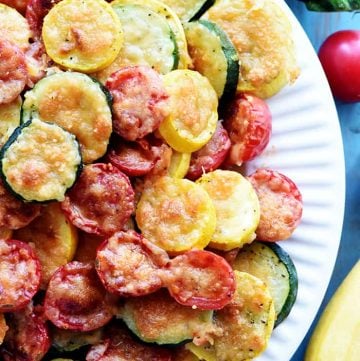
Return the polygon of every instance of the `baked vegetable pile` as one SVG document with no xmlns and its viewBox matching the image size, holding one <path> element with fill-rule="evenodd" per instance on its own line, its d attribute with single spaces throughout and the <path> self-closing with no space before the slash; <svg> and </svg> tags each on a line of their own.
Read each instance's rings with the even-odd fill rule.
<svg viewBox="0 0 360 361">
<path fill-rule="evenodd" d="M 248 175 L 246 164 L 266 150 L 272 132 L 272 115 L 266 100 L 294 82 L 299 74 L 289 19 L 274 1 L 192 0 L 187 2 L 147 0 L 30 0 L 0 6 L 0 356 L 5 361 L 23 360 L 30 361 L 59 359 L 96 361 L 115 360 L 177 360 L 236 361 L 253 359 L 265 350 L 274 328 L 288 316 L 296 299 L 297 277 L 295 266 L 290 257 L 276 242 L 289 239 L 300 222 L 302 214 L 302 196 L 295 183 L 276 169 L 261 168 Z"/>
</svg>

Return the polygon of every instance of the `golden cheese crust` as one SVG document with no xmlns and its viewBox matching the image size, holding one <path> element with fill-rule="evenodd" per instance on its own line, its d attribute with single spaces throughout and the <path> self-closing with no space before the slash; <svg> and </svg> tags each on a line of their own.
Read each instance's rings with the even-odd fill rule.
<svg viewBox="0 0 360 361">
<path fill-rule="evenodd" d="M 215 206 L 217 218 L 217 226 L 210 243 L 212 247 L 223 250 L 230 250 L 250 242 L 255 238 L 255 231 L 259 222 L 260 215 L 259 202 L 255 191 L 249 181 L 245 179 L 242 175 L 233 171 L 217 170 L 203 175 L 197 182 L 200 185 L 207 191 Z"/>
<path fill-rule="evenodd" d="M 159 178 L 152 184 L 144 190 L 139 201 L 136 212 L 136 221 L 144 236 L 149 240 L 165 250 L 172 252 L 180 252 L 193 248 L 202 249 L 207 246 L 210 239 L 215 228 L 216 222 L 215 209 L 207 193 L 198 185 L 188 180 L 172 178 L 165 176 Z"/>
<path fill-rule="evenodd" d="M 104 1 L 98 0 L 63 0 L 52 8 L 45 18 L 42 31 L 42 35 L 47 53 L 55 62 L 67 68 L 87 72 L 91 72 L 99 70 L 110 64 L 117 56 L 121 48 L 123 40 L 123 34 L 120 22 L 116 14 L 108 3 Z"/>
<path fill-rule="evenodd" d="M 6 39 L 12 42 L 19 47 L 23 51 L 29 49 L 29 41 L 31 34 L 29 26 L 25 18 L 19 13 L 15 9 L 8 6 L 0 3 L 0 39 Z"/>
<path fill-rule="evenodd" d="M 76 177 L 77 169 L 81 161 L 77 143 L 72 135 L 59 127 L 34 119 L 29 126 L 23 128 L 21 133 L 7 151 L 2 161 L 2 170 L 5 175 L 7 183 L 9 184 L 15 193 L 28 200 L 63 200 L 65 191 L 74 183 Z"/>
<path fill-rule="evenodd" d="M 111 111 L 108 105 L 106 97 L 102 94 L 98 84 L 94 83 L 88 76 L 78 73 L 65 72 L 59 73 L 43 79 L 41 83 L 39 82 L 31 92 L 27 92 L 25 96 L 24 108 L 29 109 L 36 109 L 41 120 L 55 123 L 75 135 L 80 144 L 81 152 L 84 163 L 89 163 L 101 157 L 106 151 L 112 129 L 112 124 Z"/>
<path fill-rule="evenodd" d="M 286 14 L 282 10 L 273 0 L 246 0 L 240 1 L 220 0 L 206 12 L 205 17 L 216 23 L 228 34 L 239 54 L 240 66 L 240 76 L 237 88 L 239 92 L 250 92 L 260 97 L 265 98 L 272 96 L 288 83 L 294 82 L 300 72 L 296 63 L 294 43 L 291 34 L 291 26 Z"/>
<path fill-rule="evenodd" d="M 235 275 L 237 284 L 237 290 L 232 302 L 216 313 L 216 324 L 223 329 L 223 335 L 215 339 L 214 346 L 216 356 L 216 360 L 227 361 L 241 361 L 251 359 L 260 355 L 265 349 L 272 332 L 275 318 L 275 314 L 273 301 L 267 286 L 259 279 L 247 273 L 235 271 Z"/>
</svg>

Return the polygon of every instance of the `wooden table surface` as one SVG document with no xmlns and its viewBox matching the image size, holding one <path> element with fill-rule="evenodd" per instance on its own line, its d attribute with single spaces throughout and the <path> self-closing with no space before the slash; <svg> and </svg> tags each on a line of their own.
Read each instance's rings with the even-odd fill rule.
<svg viewBox="0 0 360 361">
<path fill-rule="evenodd" d="M 339 251 L 334 270 L 328 289 L 319 311 L 307 335 L 298 349 L 290 361 L 303 361 L 306 348 L 309 338 L 324 308 L 339 285 L 355 263 L 360 257 L 360 103 L 352 104 L 347 104 L 337 101 L 336 104 L 343 138 L 346 170 L 346 196 L 345 213 L 342 236 Z M 312 12 L 307 10 L 304 4 L 297 0 L 287 0 L 286 2 L 292 10 L 304 29 L 315 49 L 317 51 L 326 37 L 337 30 L 352 29 L 360 30 L 360 13 L 340 13 Z"/>
</svg>

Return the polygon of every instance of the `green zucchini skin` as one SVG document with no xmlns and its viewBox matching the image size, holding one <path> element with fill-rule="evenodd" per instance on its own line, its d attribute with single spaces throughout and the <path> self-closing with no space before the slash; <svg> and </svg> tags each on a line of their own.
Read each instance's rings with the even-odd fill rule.
<svg viewBox="0 0 360 361">
<path fill-rule="evenodd" d="M 160 345 L 179 345 L 186 341 L 191 341 L 199 330 L 203 331 L 208 329 L 212 330 L 213 324 L 213 311 L 206 311 L 195 309 L 178 304 L 174 299 L 172 299 L 166 290 L 163 289 L 152 294 L 145 296 L 127 299 L 121 312 L 117 317 L 122 319 L 131 331 L 141 340 L 148 343 L 154 343 Z"/>
<path fill-rule="evenodd" d="M 84 163 L 91 163 L 103 156 L 106 152 L 112 130 L 112 99 L 107 89 L 96 80 L 86 74 L 75 72 L 58 72 L 45 77 L 35 84 L 34 88 L 28 91 L 24 95 L 24 101 L 22 105 L 22 115 L 21 122 L 23 123 L 34 118 L 37 118 L 45 122 L 55 123 L 76 136 L 79 142 Z"/>
<path fill-rule="evenodd" d="M 235 94 L 238 82 L 240 66 L 237 52 L 231 41 L 223 30 L 217 25 L 207 20 L 200 19 L 184 25 L 190 56 L 194 63 L 194 68 L 203 75 L 207 77 L 217 93 L 221 103 L 228 100 Z M 219 62 L 223 64 L 219 69 Z M 214 48 L 215 43 L 219 46 Z"/>
<path fill-rule="evenodd" d="M 215 0 L 205 0 L 201 6 L 194 14 L 189 20 L 190 21 L 194 21 L 199 19 L 206 11 L 207 10 L 215 3 Z"/>
<path fill-rule="evenodd" d="M 276 319 L 274 327 L 278 326 L 289 314 L 296 300 L 298 287 L 298 280 L 296 268 L 288 253 L 276 243 L 268 242 L 260 242 L 256 241 L 242 248 L 234 261 L 233 268 L 239 271 L 247 272 L 259 278 L 267 284 L 274 299 L 276 315 Z"/>
<path fill-rule="evenodd" d="M 54 201 L 60 201 L 65 194 L 66 191 L 72 187 L 82 171 L 83 166 L 79 144 L 74 136 L 57 125 L 56 124 L 43 122 L 37 119 L 30 120 L 16 128 L 8 140 L 0 151 L 0 175 L 6 188 L 17 198 L 25 202 L 47 203 Z M 31 128 L 35 122 L 38 122 L 54 128 L 67 138 L 66 140 L 72 143 L 70 147 L 74 153 L 74 164 L 71 164 L 70 172 L 72 173 L 70 177 L 71 182 L 65 181 L 69 184 L 65 184 L 59 197 L 45 197 L 40 196 L 34 198 L 33 196 L 29 197 L 25 195 L 25 189 L 20 191 L 16 191 L 7 176 L 6 165 L 7 153 L 14 155 L 15 151 L 13 149 L 17 144 L 21 143 L 21 138 L 24 131 L 29 130 L 31 135 Z M 26 155 L 33 156 L 31 152 Z M 44 144 L 38 144 L 39 148 Z"/>
</svg>

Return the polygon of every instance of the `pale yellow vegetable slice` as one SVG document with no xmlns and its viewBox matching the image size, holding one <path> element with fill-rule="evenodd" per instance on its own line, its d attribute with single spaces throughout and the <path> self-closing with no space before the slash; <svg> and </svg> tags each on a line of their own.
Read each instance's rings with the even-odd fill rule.
<svg viewBox="0 0 360 361">
<path fill-rule="evenodd" d="M 207 192 L 200 186 L 189 180 L 172 178 L 167 176 L 163 176 L 158 178 L 144 189 L 137 207 L 136 214 L 136 221 L 144 236 L 150 241 L 169 252 L 176 253 L 182 252 L 193 248 L 202 249 L 207 246 L 215 229 L 216 223 L 216 215 L 214 206 Z"/>
<path fill-rule="evenodd" d="M 208 142 L 215 131 L 217 125 L 218 117 L 217 109 L 218 103 L 217 95 L 207 78 L 195 71 L 187 70 L 175 70 L 163 76 L 165 88 L 169 95 L 169 114 L 159 127 L 159 132 L 165 140 L 171 147 L 179 152 L 189 153 L 198 150 Z"/>
<path fill-rule="evenodd" d="M 3 146 L 13 132 L 15 128 L 19 126 L 20 122 L 20 114 L 22 101 L 20 96 L 13 101 L 9 103 L 4 104 L 0 104 L 0 148 Z"/>
<path fill-rule="evenodd" d="M 174 151 L 173 152 L 171 158 L 170 165 L 168 171 L 170 176 L 176 178 L 182 178 L 186 175 L 189 168 L 191 157 L 191 153 L 185 153 Z"/>
<path fill-rule="evenodd" d="M 101 69 L 109 65 L 117 56 L 121 48 L 123 41 L 123 34 L 120 21 L 111 6 L 103 0 L 63 0 L 53 7 L 44 19 L 42 31 L 42 36 L 45 46 L 47 54 L 57 63 L 67 68 L 84 72 L 93 72 Z"/>
<path fill-rule="evenodd" d="M 255 231 L 259 222 L 260 212 L 258 199 L 255 191 L 249 181 L 239 173 L 234 171 L 222 170 L 217 170 L 205 174 L 198 179 L 197 183 L 203 187 L 207 191 L 215 206 L 217 219 L 217 226 L 210 243 L 211 247 L 222 250 L 230 250 L 234 248 L 239 247 L 254 240 L 255 238 Z"/>
<path fill-rule="evenodd" d="M 347 276 L 338 289 L 326 307 L 311 337 L 305 356 L 305 361 L 358 361 L 360 353 L 360 310 L 357 303 L 360 299 L 360 261 L 358 261 Z"/>
<path fill-rule="evenodd" d="M 0 38 L 10 41 L 19 47 L 23 51 L 29 48 L 29 41 L 31 34 L 29 26 L 25 18 L 18 12 L 15 9 L 8 6 L 0 3 Z"/>
<path fill-rule="evenodd" d="M 294 82 L 300 72 L 296 60 L 296 54 L 290 21 L 284 12 L 274 0 L 246 0 L 242 1 L 220 0 L 205 13 L 203 17 L 219 25 L 228 35 L 238 52 L 240 63 L 240 75 L 237 88 L 238 92 L 249 92 L 262 98 L 268 98 L 280 91 L 286 84 Z"/>
<path fill-rule="evenodd" d="M 15 239 L 31 243 L 34 247 L 36 254 L 39 258 L 42 268 L 41 288 L 45 288 L 49 280 L 56 269 L 72 260 L 76 250 L 77 244 L 77 230 L 67 219 L 61 210 L 60 203 L 51 203 L 44 207 L 40 216 L 24 228 L 17 230 L 14 234 Z"/>
<path fill-rule="evenodd" d="M 215 317 L 216 324 L 223 329 L 223 335 L 215 338 L 213 346 L 196 346 L 190 343 L 186 346 L 199 358 L 208 361 L 244 361 L 251 360 L 260 355 L 266 348 L 273 329 L 275 318 L 275 312 L 273 300 L 267 287 L 261 280 L 247 273 L 243 272 L 235 271 L 235 276 L 237 287 L 233 300 L 226 306 L 222 309 L 216 312 Z"/>
</svg>

